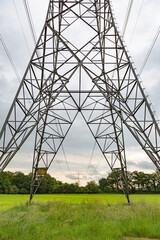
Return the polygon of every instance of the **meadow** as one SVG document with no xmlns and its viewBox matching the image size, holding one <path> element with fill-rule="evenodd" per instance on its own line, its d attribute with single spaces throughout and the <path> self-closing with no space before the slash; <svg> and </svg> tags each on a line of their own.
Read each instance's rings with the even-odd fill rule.
<svg viewBox="0 0 160 240">
<path fill-rule="evenodd" d="M 70 203 L 79 204 L 83 202 L 87 203 L 91 203 L 98 202 L 104 204 L 109 204 L 107 205 L 120 203 L 124 204 L 127 203 L 125 196 L 122 194 L 36 194 L 33 199 L 33 202 L 37 202 L 60 201 L 67 203 Z M 6 210 L 7 210 L 15 206 L 20 205 L 27 202 L 29 199 L 29 195 L 21 194 L 9 194 L 11 195 L 4 194 L 0 194 L 0 212 Z M 134 195 L 130 195 L 130 199 L 133 204 L 137 202 L 158 203 L 160 204 L 160 194 L 132 194 Z"/>
<path fill-rule="evenodd" d="M 127 206 L 125 197 L 120 194 L 64 194 L 38 195 L 37 193 L 32 204 L 28 204 L 29 195 L 0 195 L 0 240 L 34 240 L 32 239 L 46 240 L 107 240 L 160 239 L 160 195 L 132 195 L 130 196 L 132 204 Z"/>
</svg>

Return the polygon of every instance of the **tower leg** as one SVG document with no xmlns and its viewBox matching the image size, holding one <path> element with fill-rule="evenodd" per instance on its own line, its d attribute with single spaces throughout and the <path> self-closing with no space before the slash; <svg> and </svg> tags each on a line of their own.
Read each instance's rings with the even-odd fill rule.
<svg viewBox="0 0 160 240">
<path fill-rule="evenodd" d="M 84 101 L 82 105 L 82 109 L 81 113 L 93 136 L 99 147 L 109 166 L 115 177 L 120 188 L 124 193 L 127 199 L 127 202 L 130 204 L 128 184 L 127 169 L 126 161 L 125 144 L 124 139 L 123 124 L 120 118 L 117 114 L 112 108 L 112 107 L 101 93 L 96 94 L 96 85 L 90 92 Z M 120 171 L 120 180 L 116 175 L 116 170 Z M 87 106 L 95 106 L 91 108 Z M 89 112 L 86 112 L 86 108 L 87 110 Z"/>
<path fill-rule="evenodd" d="M 58 100 L 54 102 L 46 113 L 42 120 L 41 120 L 37 126 L 36 133 L 34 150 L 32 170 L 32 178 L 30 192 L 30 203 L 34 195 L 37 191 L 42 181 L 54 159 L 64 140 L 76 117 L 78 113 L 78 108 L 76 108 L 76 104 L 73 100 L 69 93 L 65 89 L 64 93 L 63 90 L 59 95 Z"/>
</svg>

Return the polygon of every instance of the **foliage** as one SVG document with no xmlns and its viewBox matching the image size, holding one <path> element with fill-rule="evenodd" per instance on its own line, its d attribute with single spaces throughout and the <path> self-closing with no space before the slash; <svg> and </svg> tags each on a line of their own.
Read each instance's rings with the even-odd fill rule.
<svg viewBox="0 0 160 240">
<path fill-rule="evenodd" d="M 12 187 L 10 179 L 7 173 L 6 172 L 2 172 L 0 175 L 0 193 L 11 193 L 12 192 L 11 187 Z"/>
<path fill-rule="evenodd" d="M 160 175 L 159 171 L 154 172 L 156 173 L 149 174 L 142 172 L 135 171 L 133 172 L 127 172 L 128 182 L 129 189 L 130 193 L 135 193 L 135 192 L 139 193 L 144 192 L 155 192 L 159 193 L 160 191 Z M 99 186 L 103 193 L 104 192 L 119 192 L 122 190 L 120 189 L 119 189 L 118 182 L 119 182 L 122 181 L 120 169 L 115 171 L 109 174 L 107 178 L 103 178 L 99 180 Z M 117 182 L 116 178 L 119 181 Z"/>
<path fill-rule="evenodd" d="M 94 182 L 96 181 L 92 181 L 88 182 L 85 188 L 85 192 L 88 193 L 99 193 L 100 192 L 99 185 Z"/>
<path fill-rule="evenodd" d="M 85 187 L 80 186 L 76 183 L 72 184 L 67 183 L 63 183 L 50 176 L 49 174 L 46 174 L 39 188 L 37 193 L 44 194 L 51 193 L 91 193 L 98 193 L 102 192 L 107 193 L 120 193 L 122 192 L 121 188 L 118 183 L 123 181 L 120 170 L 115 170 L 105 178 L 100 179 L 98 184 L 93 181 L 88 182 Z M 31 179 L 32 177 L 31 173 L 27 175 L 21 172 L 14 172 L 16 173 L 8 172 L 4 172 L 0 174 L 0 194 L 28 194 L 30 190 Z M 158 171 L 154 173 L 149 174 L 142 172 L 135 171 L 133 172 L 127 172 L 128 180 L 128 184 L 130 193 L 141 192 L 151 192 L 160 193 L 160 174 Z M 118 178 L 118 182 L 117 181 Z"/>
</svg>

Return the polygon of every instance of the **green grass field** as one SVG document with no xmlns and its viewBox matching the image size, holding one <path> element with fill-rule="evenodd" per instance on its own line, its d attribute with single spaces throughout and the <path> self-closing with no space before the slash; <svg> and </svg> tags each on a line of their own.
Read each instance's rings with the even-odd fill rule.
<svg viewBox="0 0 160 240">
<path fill-rule="evenodd" d="M 160 239 L 160 195 L 130 195 L 132 203 L 130 206 L 126 204 L 126 200 L 123 195 L 115 194 L 67 194 L 55 194 L 51 195 L 36 195 L 34 201 L 31 205 L 27 204 L 28 195 L 0 195 L 0 240 L 31 240 L 35 239 L 44 240 L 123 240 Z"/>
<path fill-rule="evenodd" d="M 126 203 L 126 199 L 124 195 L 122 194 L 37 194 L 33 199 L 34 203 L 36 201 L 44 202 L 53 201 L 62 201 L 68 203 L 79 203 L 77 204 L 84 202 L 86 203 L 97 202 L 105 204 L 109 204 Z M 0 211 L 6 210 L 18 205 L 25 203 L 29 200 L 29 195 L 10 195 L 0 194 Z M 158 202 L 160 203 L 160 195 L 158 194 L 137 194 L 133 195 L 129 195 L 132 203 L 141 202 L 153 203 Z"/>
</svg>

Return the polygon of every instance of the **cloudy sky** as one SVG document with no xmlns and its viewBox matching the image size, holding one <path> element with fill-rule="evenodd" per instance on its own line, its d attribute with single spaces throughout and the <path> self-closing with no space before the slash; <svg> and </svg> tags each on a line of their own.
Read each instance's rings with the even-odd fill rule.
<svg viewBox="0 0 160 240">
<path fill-rule="evenodd" d="M 89 131 L 82 118 L 79 116 L 70 131 L 63 145 L 65 152 L 65 156 L 62 149 L 61 149 L 51 167 L 49 173 L 58 179 L 69 182 L 76 182 L 79 175 L 80 184 L 84 184 L 88 181 L 92 180 L 96 180 L 107 175 L 109 169 L 97 146 L 92 157 L 92 153 L 94 141 Z M 11 56 L 21 80 L 34 47 L 34 43 L 29 26 L 24 8 L 23 0 L 0 0 L 0 33 L 3 38 Z M 146 56 L 160 24 L 160 1 L 154 0 L 133 0 L 133 3 L 124 39 L 126 45 L 129 51 L 136 68 L 140 72 Z M 140 78 L 147 94 L 156 112 L 158 120 L 160 118 L 160 99 L 159 95 L 160 87 L 160 37 L 158 38 Z M 15 74 L 1 43 L 0 44 L 0 128 L 6 116 L 15 94 L 19 85 L 19 81 Z M 143 152 L 133 139 L 127 146 L 127 154 L 128 170 L 141 170 L 147 172 L 151 172 L 155 169 L 153 164 Z M 8 166 L 6 170 L 17 171 L 22 171 L 27 174 L 31 171 L 32 161 L 33 145 L 31 140 L 34 136 L 34 132 L 28 141 L 24 145 L 20 151 L 11 162 Z M 38 37 L 43 25 L 49 1 L 43 0 L 28 0 L 29 5 L 37 37 Z M 122 33 L 129 0 L 112 0 L 115 16 L 121 33 Z M 76 130 L 81 128 L 81 134 Z M 126 138 L 131 138 L 127 134 Z"/>
</svg>

